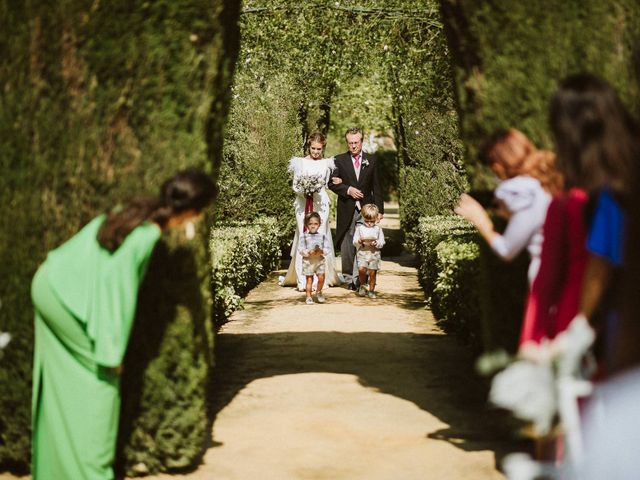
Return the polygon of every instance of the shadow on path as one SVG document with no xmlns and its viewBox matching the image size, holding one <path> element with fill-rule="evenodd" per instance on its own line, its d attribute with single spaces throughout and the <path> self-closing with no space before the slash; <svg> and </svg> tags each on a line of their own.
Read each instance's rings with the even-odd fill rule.
<svg viewBox="0 0 640 480">
<path fill-rule="evenodd" d="M 501 412 L 487 409 L 485 398 L 485 384 L 472 373 L 470 353 L 451 339 L 440 334 L 359 332 L 351 333 L 329 332 L 283 332 L 250 334 L 222 334 L 218 336 L 217 351 L 218 361 L 213 380 L 213 435 L 215 447 L 215 416 L 247 385 L 257 379 L 297 373 L 322 372 L 356 375 L 363 386 L 407 400 L 446 423 L 450 427 L 434 432 L 425 432 L 425 437 L 446 441 L 465 451 L 492 450 L 497 466 L 505 454 L 528 448 L 524 443 L 516 444 Z"/>
</svg>

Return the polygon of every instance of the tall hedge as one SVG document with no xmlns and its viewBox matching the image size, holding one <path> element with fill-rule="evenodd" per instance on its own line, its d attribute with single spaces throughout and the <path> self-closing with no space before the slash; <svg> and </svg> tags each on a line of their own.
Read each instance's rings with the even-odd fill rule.
<svg viewBox="0 0 640 480">
<path fill-rule="evenodd" d="M 540 145 L 551 146 L 547 117 L 549 99 L 559 80 L 568 74 L 580 71 L 590 71 L 606 78 L 616 86 L 625 100 L 634 108 L 638 99 L 638 86 L 635 76 L 640 35 L 640 3 L 634 0 L 540 0 L 533 2 L 513 2 L 462 0 L 440 0 L 451 55 L 456 100 L 461 133 L 469 159 L 475 161 L 478 147 L 488 134 L 496 129 L 513 126 L 522 130 Z"/>
<path fill-rule="evenodd" d="M 26 468 L 29 456 L 32 331 L 32 309 L 29 294 L 30 279 L 47 252 L 67 238 L 92 217 L 125 197 L 156 192 L 160 182 L 180 167 L 201 166 L 217 176 L 221 155 L 221 141 L 228 105 L 229 89 L 238 48 L 237 18 L 240 4 L 232 0 L 144 1 L 140 0 L 23 2 L 1 0 L 0 7 L 0 197 L 0 330 L 10 332 L 13 338 L 3 355 L 0 373 L 0 465 L 16 469 Z M 207 303 L 197 308 L 210 309 Z"/>
<path fill-rule="evenodd" d="M 220 173 L 220 195 L 216 207 L 216 220 L 223 223 L 241 221 L 258 222 L 267 216 L 277 219 L 280 229 L 287 233 L 288 241 L 293 235 L 295 220 L 292 207 L 294 196 L 291 186 L 291 178 L 287 170 L 289 159 L 294 155 L 302 155 L 302 134 L 297 112 L 302 97 L 296 89 L 290 76 L 282 74 L 264 77 L 257 81 L 249 71 L 240 67 L 233 88 L 233 96 L 223 153 L 224 155 Z"/>
</svg>

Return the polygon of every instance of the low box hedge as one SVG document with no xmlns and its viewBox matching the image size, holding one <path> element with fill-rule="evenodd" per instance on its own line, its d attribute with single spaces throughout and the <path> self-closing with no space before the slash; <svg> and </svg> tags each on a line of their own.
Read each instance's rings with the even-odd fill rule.
<svg viewBox="0 0 640 480">
<path fill-rule="evenodd" d="M 280 258 L 282 238 L 283 234 L 276 219 L 268 217 L 254 223 L 240 222 L 217 227 L 211 231 L 210 242 L 210 249 L 212 284 L 213 317 L 216 324 L 220 326 L 242 303 L 242 298 L 251 289 L 264 279 L 269 272 L 277 268 Z"/>
<path fill-rule="evenodd" d="M 438 271 L 436 249 L 439 243 L 448 238 L 464 238 L 474 242 L 478 236 L 471 223 L 458 216 L 450 215 L 420 217 L 416 229 L 408 235 L 407 241 L 408 245 L 416 254 L 419 260 L 419 280 L 429 304 L 431 303 Z"/>
<path fill-rule="evenodd" d="M 479 301 L 478 281 L 480 248 L 476 242 L 467 238 L 446 238 L 436 246 L 435 251 L 437 274 L 434 284 L 431 306 L 432 311 L 445 331 L 450 332 L 476 347 L 481 347 L 482 313 L 478 307 Z"/>
<path fill-rule="evenodd" d="M 506 262 L 497 257 L 469 222 L 456 215 L 421 217 L 416 228 L 410 235 L 408 242 L 419 259 L 418 276 L 426 298 L 439 324 L 445 331 L 455 334 L 479 351 L 502 349 L 512 352 L 516 350 L 527 289 L 526 272 L 529 258 L 525 252 L 511 262 Z"/>
</svg>

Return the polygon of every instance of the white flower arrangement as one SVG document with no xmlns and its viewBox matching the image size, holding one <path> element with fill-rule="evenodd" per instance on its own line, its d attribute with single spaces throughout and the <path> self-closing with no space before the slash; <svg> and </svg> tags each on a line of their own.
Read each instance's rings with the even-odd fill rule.
<svg viewBox="0 0 640 480">
<path fill-rule="evenodd" d="M 306 195 L 310 195 L 314 193 L 320 192 L 325 185 L 325 176 L 320 174 L 312 174 L 310 175 L 300 175 L 295 177 L 294 182 L 294 189 L 305 194 Z"/>
<path fill-rule="evenodd" d="M 580 368 L 581 360 L 595 339 L 595 333 L 583 316 L 577 316 L 571 323 L 569 328 L 550 341 L 546 340 L 538 344 L 534 343 L 525 344 L 521 347 L 520 358 L 494 377 L 490 394 L 490 401 L 498 406 L 511 410 L 517 418 L 533 422 L 537 432 L 543 436 L 548 433 L 557 414 L 560 414 L 560 421 L 566 423 L 565 412 L 572 410 L 572 399 L 590 394 L 590 383 L 581 378 Z"/>
</svg>

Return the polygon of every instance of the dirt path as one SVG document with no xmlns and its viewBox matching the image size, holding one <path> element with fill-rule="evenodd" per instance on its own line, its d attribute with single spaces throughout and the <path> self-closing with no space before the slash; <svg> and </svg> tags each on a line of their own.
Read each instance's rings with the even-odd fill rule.
<svg viewBox="0 0 640 480">
<path fill-rule="evenodd" d="M 213 443 L 196 472 L 182 476 L 156 476 L 155 480 L 175 478 L 240 480 L 255 479 L 365 479 L 369 480 L 452 479 L 504 479 L 495 466 L 508 447 L 504 437 L 494 427 L 495 414 L 485 411 L 480 385 L 470 372 L 468 351 L 439 330 L 427 309 L 409 256 L 384 259 L 379 280 L 379 299 L 360 298 L 344 288 L 329 288 L 326 305 L 305 306 L 303 294 L 277 286 L 278 271 L 248 296 L 245 310 L 235 313 L 218 335 L 215 418 L 212 435 Z"/>
</svg>

